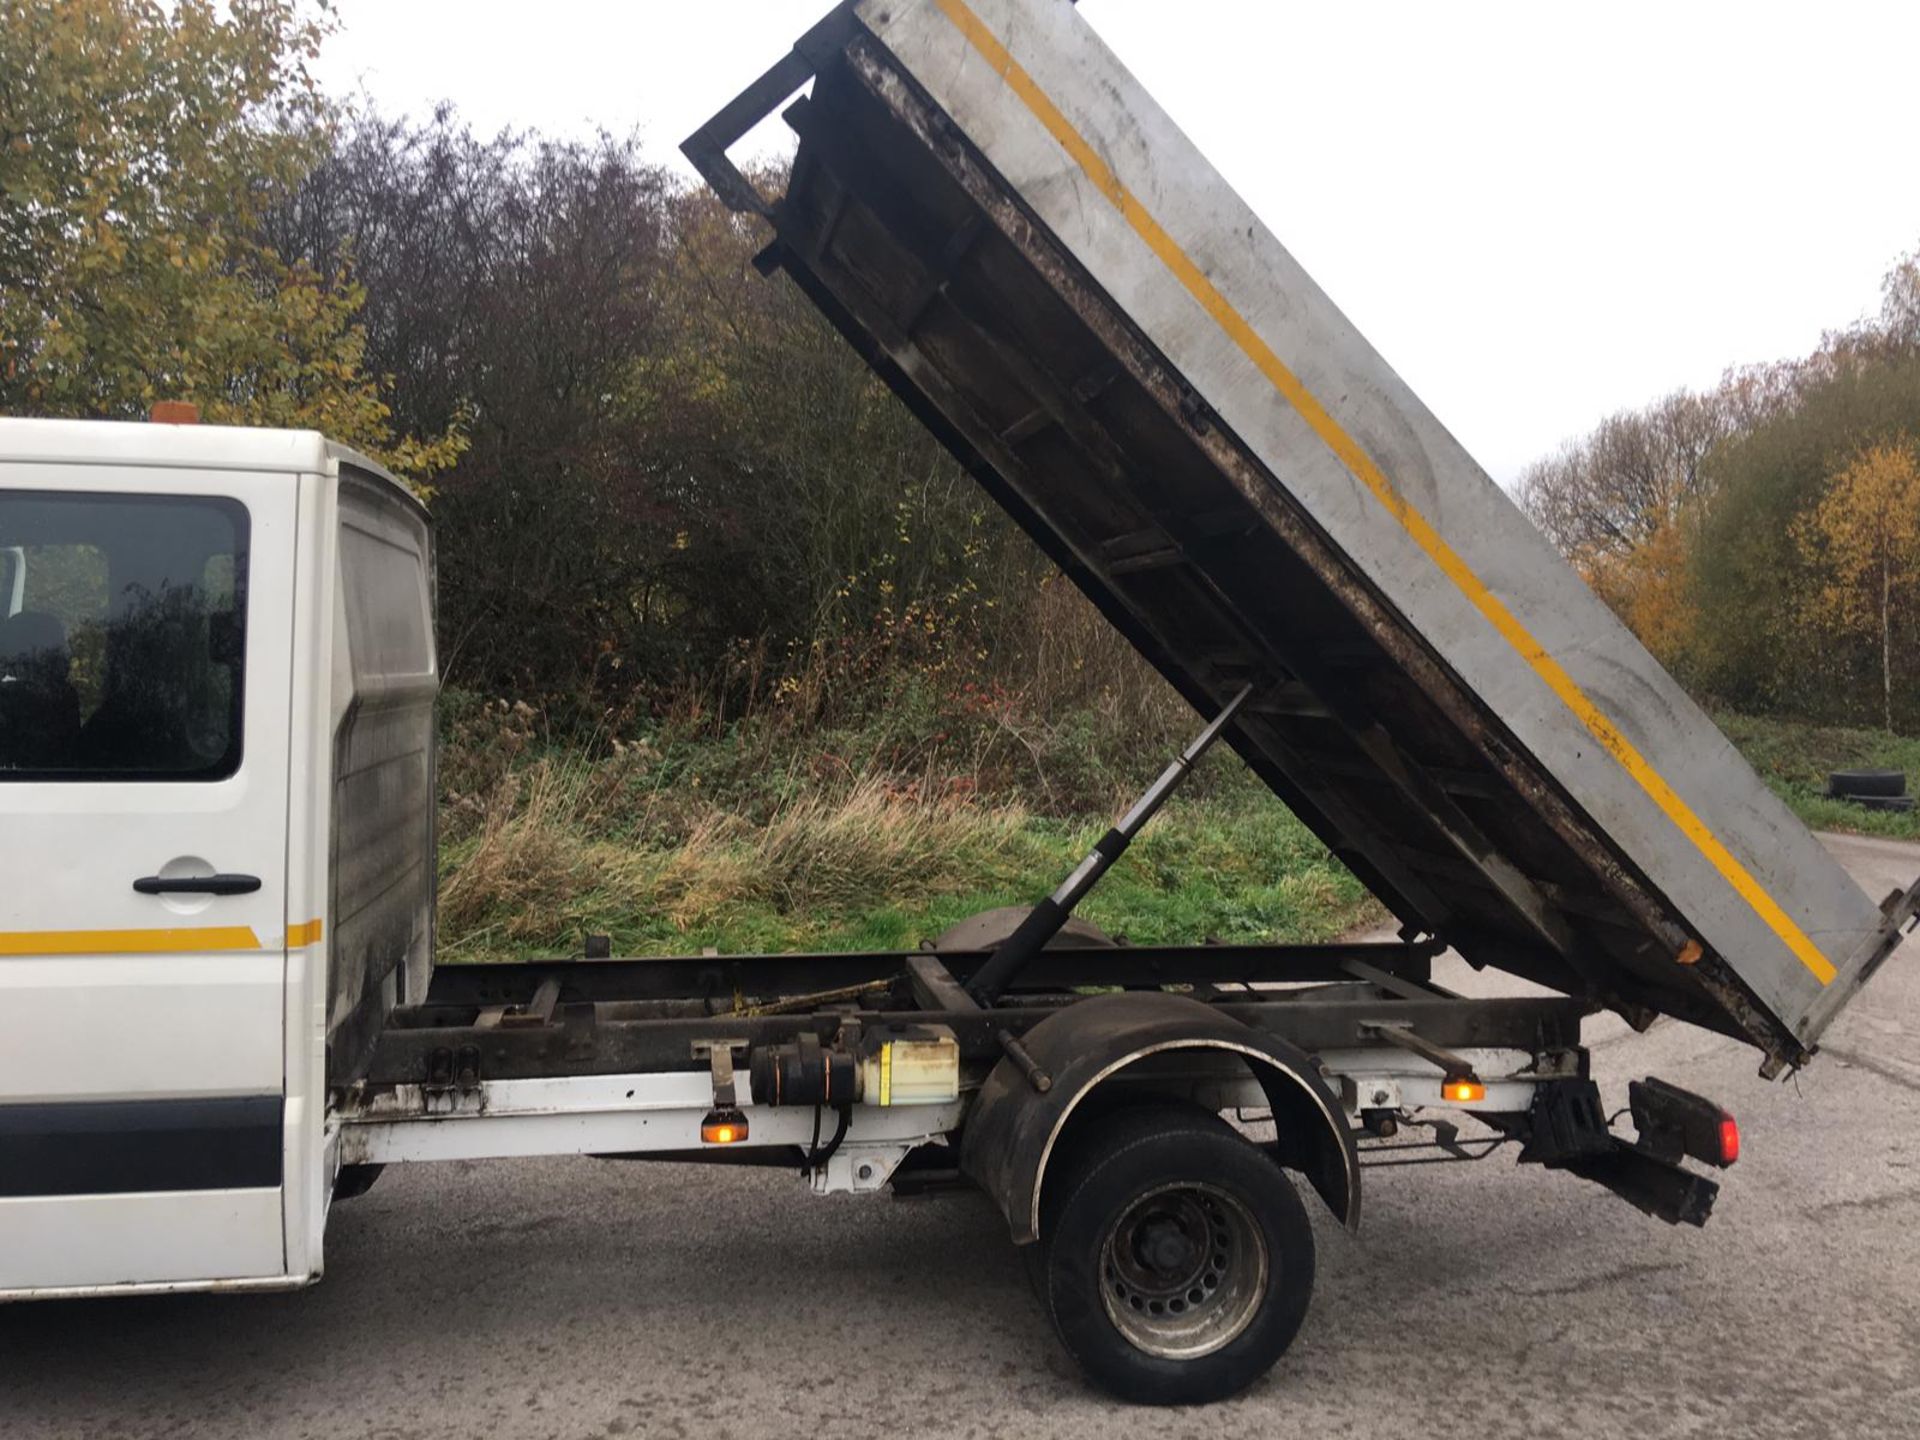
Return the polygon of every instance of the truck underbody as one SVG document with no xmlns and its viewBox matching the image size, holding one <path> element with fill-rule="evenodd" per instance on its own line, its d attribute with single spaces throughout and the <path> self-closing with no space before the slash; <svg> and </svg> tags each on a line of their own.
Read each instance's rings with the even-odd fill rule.
<svg viewBox="0 0 1920 1440">
<path fill-rule="evenodd" d="M 1667 1220 L 1704 1221 L 1713 1183 L 1609 1134 L 1603 1122 L 1565 1131 L 1570 1095 L 1587 1102 L 1577 1115 L 1599 1116 L 1579 1031 L 1591 1004 L 1562 995 L 1463 998 L 1432 983 L 1433 941 L 1324 944 L 1076 947 L 1047 950 L 995 1005 L 978 1005 L 965 988 L 993 950 L 574 959 L 440 969 L 424 1003 L 394 1011 L 361 1080 L 336 1094 L 333 1113 L 342 1168 L 483 1155 L 581 1153 L 728 1163 L 793 1164 L 821 1191 L 928 1187 L 931 1175 L 992 1185 L 998 1165 L 967 1162 L 949 1142 L 997 1065 L 1010 1064 L 1029 1090 L 1044 1096 L 1058 1081 L 1024 1043 L 1030 1033 L 1101 996 L 1176 998 L 1213 1016 L 1214 1034 L 1179 1066 L 1145 1065 L 1123 1082 L 1258 1119 L 1272 1119 L 1271 1099 L 1231 1046 L 1240 1032 L 1304 1057 L 1361 1145 L 1391 1142 L 1417 1111 L 1447 1106 L 1526 1144 L 1528 1158 L 1555 1164 L 1637 1153 L 1630 1180 L 1603 1165 L 1595 1176 Z M 957 1067 L 951 1098 L 906 1103 L 831 1085 L 890 1037 L 950 1035 Z M 1327 1183 L 1324 1167 L 1338 1147 L 1330 1134 L 1287 1155 L 1350 1224 L 1358 1222 L 1358 1184 Z M 823 1083 L 778 1098 L 758 1085 L 772 1070 L 755 1062 L 805 1046 Z M 739 1133 L 720 1144 L 702 1137 L 702 1121 L 730 1108 L 740 1111 Z M 1445 1126 L 1430 1158 L 1469 1158 Z M 1151 1036 L 1120 1067 L 1147 1058 Z"/>
</svg>

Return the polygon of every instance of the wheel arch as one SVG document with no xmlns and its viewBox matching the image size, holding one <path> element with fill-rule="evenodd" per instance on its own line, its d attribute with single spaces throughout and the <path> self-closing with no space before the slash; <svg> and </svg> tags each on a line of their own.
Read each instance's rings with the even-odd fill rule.
<svg viewBox="0 0 1920 1440">
<path fill-rule="evenodd" d="M 1035 1089 L 1021 1069 L 1005 1058 L 993 1069 L 969 1115 L 961 1147 L 961 1168 L 993 1198 L 1005 1217 L 1016 1245 L 1038 1239 L 1046 1177 L 1078 1122 L 1100 1110 L 1100 1100 L 1115 1096 L 1114 1082 L 1136 1066 L 1182 1051 L 1234 1057 L 1261 1087 L 1275 1116 L 1278 1162 L 1302 1173 L 1329 1209 L 1351 1230 L 1359 1225 L 1361 1191 L 1357 1152 L 1341 1107 L 1308 1055 L 1295 1045 L 1242 1024 L 1187 996 L 1141 992 L 1080 999 L 1024 1034 L 1023 1047 L 1053 1083 L 1043 1092 Z M 1136 1071 L 1126 1088 L 1137 1095 L 1182 1093 Z"/>
</svg>

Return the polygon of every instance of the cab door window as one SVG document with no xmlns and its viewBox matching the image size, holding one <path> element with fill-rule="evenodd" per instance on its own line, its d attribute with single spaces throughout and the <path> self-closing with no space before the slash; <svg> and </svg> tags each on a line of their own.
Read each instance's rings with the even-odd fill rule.
<svg viewBox="0 0 1920 1440">
<path fill-rule="evenodd" d="M 242 750 L 248 521 L 241 503 L 218 497 L 0 491 L 0 551 L 13 561 L 10 589 L 18 600 L 0 607 L 0 780 L 217 780 L 237 771 Z"/>
</svg>

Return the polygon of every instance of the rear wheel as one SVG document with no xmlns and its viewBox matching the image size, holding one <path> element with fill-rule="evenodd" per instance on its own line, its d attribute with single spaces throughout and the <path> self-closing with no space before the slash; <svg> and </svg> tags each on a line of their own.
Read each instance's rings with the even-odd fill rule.
<svg viewBox="0 0 1920 1440">
<path fill-rule="evenodd" d="M 1265 1373 L 1289 1346 L 1304 1317 L 1313 1285 L 1314 1253 L 1310 1225 L 1292 1184 L 1277 1165 L 1213 1114 L 1190 1106 L 1156 1105 L 1123 1109 L 1094 1122 L 1061 1159 L 1062 1173 L 1049 1175 L 1042 1239 L 1029 1267 L 1061 1341 L 1091 1379 L 1124 1400 L 1155 1404 L 1204 1404 L 1237 1393 Z"/>
</svg>

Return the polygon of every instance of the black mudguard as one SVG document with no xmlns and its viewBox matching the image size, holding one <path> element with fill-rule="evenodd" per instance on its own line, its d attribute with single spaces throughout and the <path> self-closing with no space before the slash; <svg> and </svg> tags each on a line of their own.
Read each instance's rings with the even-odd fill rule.
<svg viewBox="0 0 1920 1440">
<path fill-rule="evenodd" d="M 1020 1039 L 1027 1054 L 1052 1083 L 1042 1092 L 1019 1065 L 1004 1057 L 990 1074 L 969 1115 L 961 1148 L 961 1169 L 990 1195 L 1006 1217 L 1016 1245 L 1038 1239 L 1042 1185 L 1055 1146 L 1073 1113 L 1101 1084 L 1138 1061 L 1173 1050 L 1201 1050 L 1240 1057 L 1262 1086 L 1275 1117 L 1280 1162 L 1301 1172 L 1348 1229 L 1357 1229 L 1361 1207 L 1357 1150 L 1340 1103 L 1304 1050 L 1247 1026 L 1190 997 L 1161 992 L 1104 994 L 1079 1000 L 1027 1031 Z"/>
</svg>

